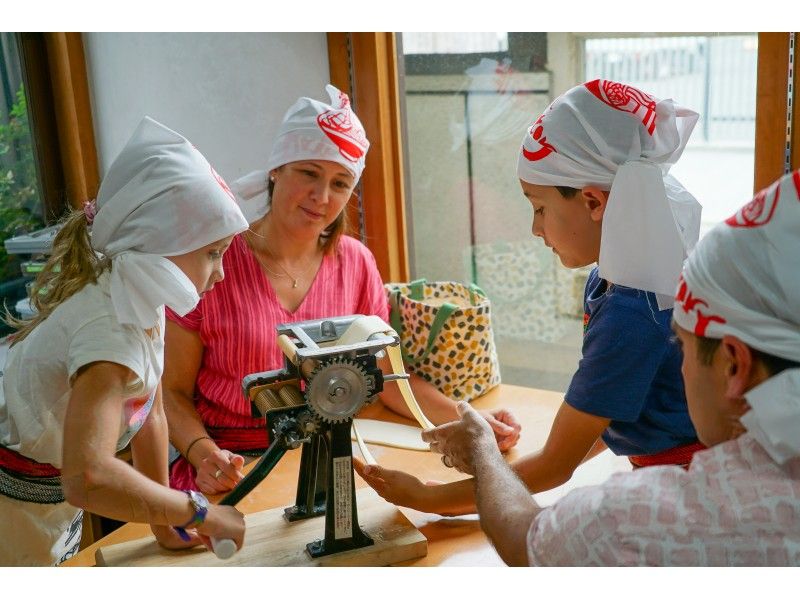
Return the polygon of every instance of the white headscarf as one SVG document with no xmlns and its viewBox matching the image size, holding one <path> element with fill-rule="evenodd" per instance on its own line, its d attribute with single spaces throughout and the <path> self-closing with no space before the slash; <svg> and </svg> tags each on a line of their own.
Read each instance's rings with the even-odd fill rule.
<svg viewBox="0 0 800 598">
<path fill-rule="evenodd" d="M 594 80 L 573 88 L 555 100 L 526 133 L 520 153 L 517 172 L 520 179 L 532 184 L 579 188 L 594 184 L 611 193 L 603 218 L 599 265 L 599 276 L 616 284 L 655 292 L 661 309 L 672 307 L 672 296 L 684 260 L 699 238 L 701 205 L 668 171 L 680 156 L 699 117 L 697 113 L 677 105 L 671 100 L 659 100 L 633 87 L 605 80 Z"/>
<path fill-rule="evenodd" d="M 673 317 L 678 325 L 700 337 L 717 338 L 732 334 L 754 349 L 800 363 L 800 171 L 796 171 L 756 194 L 753 200 L 728 219 L 711 230 L 698 245 L 686 262 L 675 299 Z M 800 367 L 774 376 L 749 392 L 746 397 L 752 409 L 740 420 L 778 463 L 800 455 Z"/>
<path fill-rule="evenodd" d="M 325 86 L 331 101 L 331 105 L 306 97 L 300 97 L 286 112 L 265 170 L 254 171 L 235 181 L 231 186 L 248 221 L 252 222 L 264 216 L 268 210 L 267 192 L 269 172 L 287 163 L 305 160 L 322 160 L 335 162 L 345 167 L 354 177 L 357 184 L 365 165 L 365 157 L 370 145 L 361 122 L 352 110 L 348 96 L 330 84 Z"/>
<path fill-rule="evenodd" d="M 247 223 L 226 184 L 200 153 L 187 139 L 150 118 L 145 116 L 104 177 L 96 200 L 97 210 L 92 227 L 92 246 L 111 259 L 111 298 L 120 323 L 150 328 L 159 320 L 158 308 L 165 304 L 182 316 L 192 310 L 200 299 L 194 284 L 175 264 L 163 257 L 185 254 L 247 229 Z"/>
</svg>

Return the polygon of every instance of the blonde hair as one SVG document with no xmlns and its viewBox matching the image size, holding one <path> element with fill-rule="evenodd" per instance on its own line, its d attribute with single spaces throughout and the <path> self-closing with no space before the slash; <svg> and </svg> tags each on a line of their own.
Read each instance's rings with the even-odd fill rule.
<svg viewBox="0 0 800 598">
<path fill-rule="evenodd" d="M 32 286 L 30 303 L 37 312 L 32 320 L 24 320 L 13 317 L 6 307 L 5 322 L 18 331 L 13 334 L 13 344 L 23 340 L 63 302 L 90 283 L 95 283 L 99 275 L 111 265 L 107 258 L 98 256 L 92 248 L 85 213 L 81 210 L 72 210 L 62 220 L 61 228 L 53 240 L 51 254 L 43 270 L 39 273 Z"/>
</svg>

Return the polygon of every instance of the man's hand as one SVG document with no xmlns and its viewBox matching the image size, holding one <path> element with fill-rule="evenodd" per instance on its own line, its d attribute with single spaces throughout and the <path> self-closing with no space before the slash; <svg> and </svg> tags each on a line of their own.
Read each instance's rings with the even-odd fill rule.
<svg viewBox="0 0 800 598">
<path fill-rule="evenodd" d="M 244 457 L 222 449 L 216 449 L 204 458 L 197 472 L 195 483 L 202 492 L 208 494 L 217 494 L 226 492 L 234 488 L 237 483 L 244 477 L 242 470 L 244 463 Z"/>
<path fill-rule="evenodd" d="M 492 428 L 494 432 L 498 447 L 501 452 L 506 452 L 516 445 L 519 439 L 521 430 L 521 426 L 510 411 L 504 408 L 499 408 L 494 410 L 479 411 L 480 415 L 485 418 Z"/>
<path fill-rule="evenodd" d="M 498 450 L 494 432 L 488 421 L 465 402 L 461 401 L 456 405 L 460 420 L 448 423 L 422 432 L 422 440 L 430 443 L 431 452 L 442 453 L 445 465 L 454 467 L 461 472 L 473 475 L 472 456 L 475 450 Z"/>
</svg>

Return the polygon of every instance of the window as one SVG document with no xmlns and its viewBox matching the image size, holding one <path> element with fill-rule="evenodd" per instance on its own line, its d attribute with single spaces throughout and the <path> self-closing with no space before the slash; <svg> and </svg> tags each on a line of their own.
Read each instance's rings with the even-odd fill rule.
<svg viewBox="0 0 800 598">
<path fill-rule="evenodd" d="M 413 54 L 404 33 L 403 38 L 404 95 L 406 116 L 407 198 L 408 240 L 412 278 L 474 282 L 492 299 L 492 319 L 504 383 L 564 390 L 576 366 L 580 351 L 583 286 L 587 272 L 563 269 L 549 249 L 531 235 L 531 209 L 520 190 L 516 172 L 516 158 L 523 132 L 554 98 L 552 74 L 545 69 L 548 53 L 548 33 L 507 33 L 507 50 L 478 50 L 465 44 L 460 52 Z"/>
<path fill-rule="evenodd" d="M 445 34 L 402 34 L 402 95 L 405 103 L 406 199 L 410 277 L 478 283 L 492 300 L 492 319 L 504 382 L 564 391 L 577 366 L 582 338 L 583 288 L 590 268 L 567 270 L 543 243 L 531 235 L 531 207 L 520 192 L 516 171 L 516 158 L 523 132 L 557 95 L 587 79 L 606 78 L 634 85 L 658 97 L 667 97 L 702 114 L 683 157 L 671 171 L 704 205 L 704 229 L 729 216 L 753 194 L 757 35 L 688 36 L 684 34 L 614 38 L 604 35 L 578 35 L 569 33 Z M 488 40 L 506 39 L 505 47 L 489 45 Z"/>
<path fill-rule="evenodd" d="M 63 215 L 67 206 L 79 207 L 87 200 L 96 197 L 99 181 L 81 33 L 50 32 L 46 33 L 27 32 L 23 33 L 0 33 L 0 93 L 0 215 L 0 241 L 53 224 Z M 48 229 L 47 233 L 14 241 L 16 251 L 28 250 L 36 253 L 8 256 L 4 242 L 0 244 L 0 298 L 12 309 L 16 304 L 29 313 L 29 305 L 22 300 L 39 264 L 42 248 L 47 251 L 54 229 Z"/>
<path fill-rule="evenodd" d="M 755 33 L 742 35 L 684 36 L 589 39 L 585 41 L 586 80 L 598 78 L 624 82 L 644 90 L 660 98 L 671 97 L 677 102 L 700 113 L 700 118 L 681 159 L 671 171 L 697 198 L 703 206 L 703 219 L 701 235 L 711 227 L 729 216 L 752 195 L 753 186 L 755 143 L 756 78 L 758 38 Z"/>
<path fill-rule="evenodd" d="M 0 45 L 3 51 L 0 61 L 0 90 L 2 97 L 0 104 L 0 298 L 9 309 L 13 309 L 17 302 L 26 296 L 26 285 L 32 277 L 23 275 L 23 269 L 32 268 L 17 255 L 7 253 L 3 242 L 10 237 L 42 228 L 44 224 L 40 187 L 32 139 L 27 100 L 16 37 L 14 33 L 0 33 Z M 0 334 L 5 335 L 9 330 L 3 323 Z"/>
<path fill-rule="evenodd" d="M 508 50 L 508 34 L 504 32 L 495 32 L 483 33 L 477 32 L 455 33 L 417 33 L 403 33 L 403 43 L 404 51 L 408 54 L 432 54 L 490 52 L 498 51 L 503 52 Z"/>
</svg>

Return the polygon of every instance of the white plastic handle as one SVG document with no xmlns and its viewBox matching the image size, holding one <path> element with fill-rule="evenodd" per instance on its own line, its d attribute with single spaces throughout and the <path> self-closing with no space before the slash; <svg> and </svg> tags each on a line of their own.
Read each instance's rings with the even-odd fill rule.
<svg viewBox="0 0 800 598">
<path fill-rule="evenodd" d="M 229 559 L 236 553 L 237 549 L 235 542 L 231 539 L 224 538 L 223 540 L 211 537 L 211 542 L 214 554 L 220 559 L 225 560 Z"/>
</svg>

